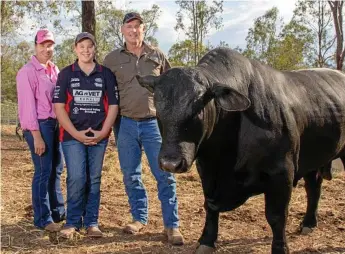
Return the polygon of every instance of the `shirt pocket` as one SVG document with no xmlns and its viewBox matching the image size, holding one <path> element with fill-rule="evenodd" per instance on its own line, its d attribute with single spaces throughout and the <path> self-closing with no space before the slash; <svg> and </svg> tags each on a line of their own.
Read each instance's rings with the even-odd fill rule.
<svg viewBox="0 0 345 254">
<path fill-rule="evenodd" d="M 131 61 L 131 58 L 126 56 L 127 57 L 121 57 L 121 58 L 118 62 L 118 63 L 113 66 L 112 66 L 111 70 L 112 70 L 116 77 L 116 79 L 119 84 L 119 85 L 124 84 L 130 82 L 136 74 L 135 65 L 136 64 Z"/>
</svg>

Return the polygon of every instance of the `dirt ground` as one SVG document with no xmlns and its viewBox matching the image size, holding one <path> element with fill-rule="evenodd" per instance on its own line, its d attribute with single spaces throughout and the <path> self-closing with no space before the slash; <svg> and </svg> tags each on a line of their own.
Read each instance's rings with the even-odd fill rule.
<svg viewBox="0 0 345 254">
<path fill-rule="evenodd" d="M 126 235 L 122 233 L 122 227 L 131 220 L 128 203 L 123 184 L 116 151 L 113 140 L 108 145 L 102 179 L 101 190 L 100 227 L 104 233 L 105 237 L 101 239 L 88 239 L 82 232 L 76 239 L 69 241 L 62 241 L 54 235 L 49 235 L 34 227 L 31 208 L 31 182 L 33 171 L 29 152 L 25 142 L 18 139 L 14 134 L 14 127 L 2 125 L 1 156 L 1 253 L 123 253 L 139 254 L 160 253 L 193 253 L 204 224 L 205 214 L 203 207 L 203 196 L 199 178 L 195 169 L 185 175 L 177 175 L 179 208 L 179 213 L 181 224 L 181 230 L 185 238 L 185 245 L 180 247 L 174 247 L 168 244 L 166 239 L 162 234 L 163 227 L 160 206 L 156 190 L 156 184 L 147 166 L 147 161 L 144 157 L 144 181 L 150 200 L 149 223 L 143 232 L 137 235 Z M 345 253 L 345 173 L 341 170 L 334 170 L 334 180 L 324 182 L 319 208 L 319 226 L 310 234 L 305 236 L 298 233 L 299 224 L 304 214 L 306 203 L 305 193 L 302 182 L 294 189 L 290 207 L 287 229 L 287 236 L 291 252 L 296 254 L 313 253 Z M 272 236 L 270 228 L 265 219 L 264 213 L 263 194 L 256 197 L 249 199 L 247 203 L 233 211 L 221 214 L 220 218 L 219 235 L 216 253 L 269 253 Z M 64 184 L 66 176 L 64 172 L 63 179 Z M 333 167 L 341 167 L 337 164 Z M 63 187 L 65 194 L 65 183 Z"/>
</svg>

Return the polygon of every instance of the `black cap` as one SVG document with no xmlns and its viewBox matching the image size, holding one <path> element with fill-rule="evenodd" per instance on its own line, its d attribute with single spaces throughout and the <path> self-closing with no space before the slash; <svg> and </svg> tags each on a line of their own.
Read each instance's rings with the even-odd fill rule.
<svg viewBox="0 0 345 254">
<path fill-rule="evenodd" d="M 139 20 L 142 24 L 143 22 L 143 20 L 139 13 L 133 12 L 129 12 L 131 13 L 128 13 L 124 16 L 123 23 L 124 24 L 129 22 L 135 19 Z"/>
<path fill-rule="evenodd" d="M 92 44 L 96 45 L 95 38 L 93 35 L 87 32 L 83 32 L 79 34 L 76 37 L 75 41 L 75 45 L 79 42 L 84 39 L 89 39 L 94 43 Z"/>
</svg>

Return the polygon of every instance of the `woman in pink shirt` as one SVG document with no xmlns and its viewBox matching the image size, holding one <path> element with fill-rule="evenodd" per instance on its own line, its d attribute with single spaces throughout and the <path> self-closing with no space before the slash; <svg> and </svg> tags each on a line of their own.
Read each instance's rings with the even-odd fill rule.
<svg viewBox="0 0 345 254">
<path fill-rule="evenodd" d="M 34 172 L 32 184 L 32 202 L 34 213 L 34 225 L 39 228 L 54 232 L 60 230 L 60 226 L 56 223 L 62 221 L 65 217 L 65 213 L 64 202 L 61 190 L 60 180 L 63 166 L 58 138 L 58 125 L 52 104 L 53 93 L 56 85 L 57 77 L 59 70 L 51 61 L 53 56 L 54 44 L 54 36 L 48 29 L 40 29 L 35 36 L 35 54 L 28 63 L 19 70 L 16 77 L 17 85 L 19 116 L 21 127 L 24 131 L 24 136 L 30 149 L 35 171 Z"/>
</svg>

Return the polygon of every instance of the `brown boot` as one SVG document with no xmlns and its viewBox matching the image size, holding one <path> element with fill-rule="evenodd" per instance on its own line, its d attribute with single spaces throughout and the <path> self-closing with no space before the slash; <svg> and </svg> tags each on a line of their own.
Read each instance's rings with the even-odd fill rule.
<svg viewBox="0 0 345 254">
<path fill-rule="evenodd" d="M 49 223 L 46 227 L 45 225 L 44 230 L 48 231 L 49 232 L 56 232 L 60 231 L 61 227 L 60 225 L 53 222 L 51 223 Z"/>
<path fill-rule="evenodd" d="M 103 234 L 100 229 L 96 226 L 90 226 L 92 227 L 88 227 L 87 230 L 87 235 L 90 237 L 100 238 L 104 235 Z"/>
<path fill-rule="evenodd" d="M 138 221 L 134 221 L 128 224 L 124 227 L 123 231 L 128 234 L 135 234 L 141 231 L 145 226 L 145 225 Z"/>
<path fill-rule="evenodd" d="M 168 238 L 168 242 L 173 245 L 183 245 L 184 243 L 184 239 L 181 233 L 178 228 L 165 228 L 164 231 Z"/>
<path fill-rule="evenodd" d="M 74 227 L 68 226 L 66 227 L 65 227 L 60 231 L 60 235 L 62 238 L 69 239 L 73 239 L 74 233 L 75 235 L 76 229 Z"/>
</svg>

